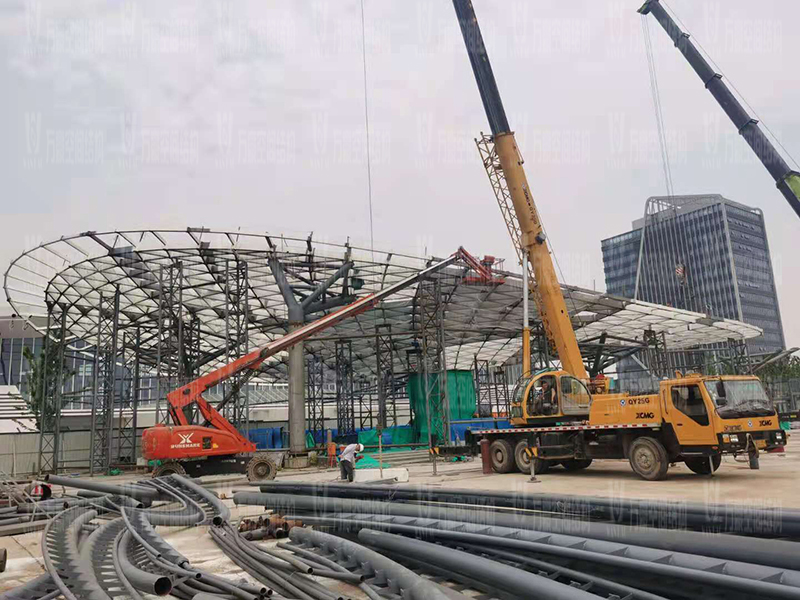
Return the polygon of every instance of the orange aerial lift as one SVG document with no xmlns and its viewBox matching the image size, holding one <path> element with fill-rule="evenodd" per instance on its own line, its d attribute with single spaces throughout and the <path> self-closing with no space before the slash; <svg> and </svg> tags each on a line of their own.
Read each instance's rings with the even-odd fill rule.
<svg viewBox="0 0 800 600">
<path fill-rule="evenodd" d="M 215 408 L 202 396 L 205 391 L 239 374 L 246 374 L 240 386 L 257 373 L 263 362 L 273 356 L 345 319 L 358 315 L 375 307 L 385 298 L 400 291 L 458 261 L 463 262 L 482 279 L 488 282 L 495 282 L 492 271 L 461 247 L 456 253 L 393 285 L 357 300 L 351 304 L 297 329 L 282 337 L 167 394 L 168 412 L 173 425 L 160 424 L 144 430 L 142 440 L 142 451 L 145 459 L 161 462 L 153 471 L 154 476 L 177 473 L 195 476 L 237 472 L 246 473 L 250 480 L 265 480 L 275 477 L 276 467 L 267 455 L 257 453 L 256 445 L 241 434 L 219 411 L 226 399 Z M 202 425 L 190 424 L 185 409 L 194 403 L 206 422 Z"/>
</svg>

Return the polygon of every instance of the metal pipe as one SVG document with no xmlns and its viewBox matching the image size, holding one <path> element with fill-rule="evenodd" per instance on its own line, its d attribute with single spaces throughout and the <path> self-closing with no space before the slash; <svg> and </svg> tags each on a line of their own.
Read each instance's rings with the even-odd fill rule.
<svg viewBox="0 0 800 600">
<path fill-rule="evenodd" d="M 491 586 L 504 590 L 521 598 L 542 597 L 552 600 L 596 600 L 596 596 L 574 587 L 568 586 L 514 567 L 461 551 L 418 540 L 363 528 L 358 535 L 358 539 L 368 546 L 412 557 L 479 580 Z"/>
<path fill-rule="evenodd" d="M 374 486 L 359 484 L 309 484 L 293 482 L 271 482 L 259 485 L 262 493 L 276 493 L 308 494 L 359 499 L 368 498 L 377 500 L 445 502 L 478 505 L 484 508 L 499 507 L 543 511 L 611 521 L 616 524 L 657 527 L 664 524 L 708 531 L 718 530 L 733 533 L 779 537 L 800 537 L 800 511 L 786 508 L 764 509 L 751 509 L 735 505 L 717 505 L 617 498 L 591 497 L 551 494 L 534 494 L 456 489 L 446 489 L 417 486 Z"/>
<path fill-rule="evenodd" d="M 800 589 L 780 583 L 729 575 L 727 570 L 723 573 L 697 568 L 689 568 L 661 562 L 640 560 L 626 556 L 598 553 L 572 547 L 553 546 L 547 543 L 547 536 L 543 536 L 541 543 L 519 539 L 495 536 L 488 533 L 492 528 L 482 528 L 483 533 L 468 533 L 464 531 L 441 530 L 429 527 L 396 524 L 384 521 L 361 521 L 350 519 L 307 517 L 309 524 L 331 526 L 340 531 L 356 532 L 374 527 L 381 530 L 440 541 L 449 540 L 477 545 L 499 546 L 529 553 L 544 553 L 575 560 L 586 561 L 626 572 L 633 570 L 640 574 L 647 573 L 653 576 L 708 586 L 716 589 L 720 588 L 772 599 L 800 600 Z"/>
<path fill-rule="evenodd" d="M 173 474 L 173 478 L 177 480 L 183 486 L 191 490 L 195 493 L 200 496 L 213 507 L 216 514 L 214 518 L 214 524 L 218 524 L 222 522 L 230 520 L 230 511 L 226 505 L 220 500 L 218 496 L 206 488 L 196 483 L 189 478 L 177 474 Z"/>
<path fill-rule="evenodd" d="M 129 545 L 133 539 L 129 531 L 125 531 L 120 541 L 121 551 L 117 552 L 121 570 L 125 577 L 136 589 L 146 593 L 161 596 L 166 596 L 172 591 L 172 582 L 170 578 L 162 575 L 159 575 L 142 570 L 132 563 L 128 555 Z"/>
<path fill-rule="evenodd" d="M 597 584 L 618 595 L 622 598 L 628 598 L 632 600 L 667 600 L 666 598 L 604 578 L 595 576 L 588 573 L 567 568 L 529 557 L 531 556 L 506 551 L 495 548 L 490 548 L 467 544 L 459 544 L 460 547 L 464 547 L 476 552 L 526 564 L 551 573 L 555 572 L 569 577 L 577 582 Z"/>
<path fill-rule="evenodd" d="M 435 584 L 422 578 L 406 568 L 374 551 L 352 542 L 317 531 L 306 528 L 294 527 L 289 534 L 290 539 L 296 543 L 328 548 L 337 553 L 345 554 L 353 559 L 366 571 L 379 572 L 386 578 L 392 580 L 402 593 L 402 597 L 408 600 L 447 600 L 448 596 Z"/>
<path fill-rule="evenodd" d="M 124 496 L 130 496 L 139 500 L 153 501 L 158 499 L 160 495 L 158 491 L 154 489 L 141 486 L 127 485 L 117 485 L 74 478 L 51 475 L 47 474 L 44 479 L 49 483 L 73 488 Z"/>
<path fill-rule="evenodd" d="M 732 535 L 718 536 L 693 531 L 669 530 L 550 517 L 535 513 L 513 513 L 487 510 L 483 507 L 462 507 L 367 500 L 357 500 L 319 496 L 292 496 L 280 494 L 262 494 L 239 492 L 234 495 L 235 504 L 252 504 L 279 511 L 308 512 L 312 514 L 346 512 L 449 520 L 560 534 L 577 535 L 594 539 L 649 547 L 795 570 L 800 570 L 800 556 L 795 543 L 784 541 Z"/>
</svg>

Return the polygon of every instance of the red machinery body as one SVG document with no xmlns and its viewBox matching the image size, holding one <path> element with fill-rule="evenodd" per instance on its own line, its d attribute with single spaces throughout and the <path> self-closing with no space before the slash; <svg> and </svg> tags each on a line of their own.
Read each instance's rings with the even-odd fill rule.
<svg viewBox="0 0 800 600">
<path fill-rule="evenodd" d="M 142 449 L 143 457 L 148 460 L 183 460 L 243 453 L 255 453 L 256 445 L 248 441 L 246 446 L 242 441 L 241 436 L 234 436 L 229 432 L 207 427 L 195 425 L 167 426 L 162 424 L 144 430 L 142 438 Z"/>
</svg>

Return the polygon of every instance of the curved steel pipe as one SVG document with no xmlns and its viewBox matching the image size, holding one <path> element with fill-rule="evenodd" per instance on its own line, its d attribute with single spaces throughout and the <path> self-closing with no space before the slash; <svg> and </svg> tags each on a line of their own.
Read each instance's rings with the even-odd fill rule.
<svg viewBox="0 0 800 600">
<path fill-rule="evenodd" d="M 344 518 L 306 517 L 309 524 L 334 527 L 337 531 L 354 533 L 364 529 L 374 529 L 434 540 L 462 542 L 475 545 L 486 545 L 551 555 L 603 565 L 626 572 L 633 570 L 658 577 L 691 582 L 698 585 L 705 585 L 715 589 L 724 589 L 771 599 L 800 600 L 800 588 L 784 584 L 781 578 L 778 583 L 728 574 L 727 570 L 722 572 L 684 566 L 677 566 L 667 562 L 639 560 L 628 555 L 608 554 L 549 544 L 547 536 L 536 542 L 510 537 L 502 537 L 491 534 L 492 528 L 482 528 L 482 533 L 462 531 L 463 524 L 457 524 L 460 530 L 440 529 L 430 525 L 412 525 L 398 524 L 383 520 L 357 520 L 350 517 Z"/>
<path fill-rule="evenodd" d="M 129 547 L 133 539 L 131 535 L 130 531 L 125 531 L 120 539 L 118 549 L 118 558 L 121 569 L 124 576 L 136 589 L 151 595 L 162 596 L 168 595 L 172 589 L 172 582 L 170 578 L 165 576 L 156 574 L 141 570 L 134 564 L 131 561 L 128 554 Z"/>
<path fill-rule="evenodd" d="M 479 580 L 491 586 L 522 598 L 531 597 L 541 597 L 550 600 L 598 600 L 595 595 L 584 591 L 514 567 L 458 550 L 419 540 L 363 528 L 358 535 L 359 541 L 371 547 L 414 558 Z"/>
<path fill-rule="evenodd" d="M 433 504 L 415 504 L 316 496 L 296 496 L 273 493 L 239 492 L 234 495 L 235 504 L 263 506 L 285 514 L 292 512 L 317 514 L 350 512 L 355 513 L 452 520 L 491 526 L 500 526 L 520 529 L 579 536 L 595 539 L 745 562 L 786 569 L 800 570 L 800 555 L 794 542 L 729 535 L 723 536 L 691 531 L 668 530 L 550 517 L 535 513 L 516 513 L 480 510 L 476 507 L 456 507 Z"/>
<path fill-rule="evenodd" d="M 295 527 L 289 532 L 289 537 L 292 541 L 317 547 L 329 548 L 335 553 L 346 554 L 358 563 L 363 569 L 379 574 L 392 581 L 402 590 L 402 597 L 411 600 L 447 600 L 448 596 L 435 584 L 417 575 L 408 569 L 374 551 L 349 541 L 317 531 L 306 528 Z"/>
</svg>

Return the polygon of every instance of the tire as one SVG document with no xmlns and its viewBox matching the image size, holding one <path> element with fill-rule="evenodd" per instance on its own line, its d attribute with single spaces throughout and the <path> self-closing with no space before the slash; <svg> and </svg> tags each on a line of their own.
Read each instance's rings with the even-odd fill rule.
<svg viewBox="0 0 800 600">
<path fill-rule="evenodd" d="M 722 459 L 721 454 L 716 454 L 711 457 L 711 467 L 709 464 L 709 458 L 707 457 L 686 459 L 685 463 L 688 468 L 695 473 L 701 475 L 709 475 L 720 467 L 721 461 Z"/>
<path fill-rule="evenodd" d="M 152 475 L 153 478 L 172 475 L 173 474 L 186 475 L 186 470 L 179 462 L 173 461 L 168 461 L 159 465 L 153 470 Z"/>
<path fill-rule="evenodd" d="M 264 455 L 255 455 L 249 462 L 247 466 L 247 479 L 252 482 L 259 481 L 265 481 L 274 479 L 277 474 L 277 467 L 270 457 Z"/>
<path fill-rule="evenodd" d="M 528 456 L 526 451 L 528 447 L 527 440 L 521 440 L 515 445 L 514 458 L 517 469 L 523 473 L 530 473 L 530 459 Z M 535 474 L 544 474 L 550 469 L 550 462 L 537 458 L 535 466 Z"/>
<path fill-rule="evenodd" d="M 644 436 L 636 439 L 632 442 L 629 451 L 629 461 L 634 472 L 645 480 L 652 481 L 663 480 L 666 476 L 669 465 L 669 461 L 667 453 L 663 445 L 656 439 Z"/>
<path fill-rule="evenodd" d="M 571 460 L 563 461 L 562 464 L 567 471 L 576 471 L 588 468 L 592 464 L 593 460 L 591 459 L 573 459 Z"/>
<path fill-rule="evenodd" d="M 490 446 L 490 453 L 493 470 L 498 473 L 509 473 L 515 470 L 516 466 L 514 458 L 514 454 L 510 441 L 503 439 L 495 439 Z"/>
</svg>

